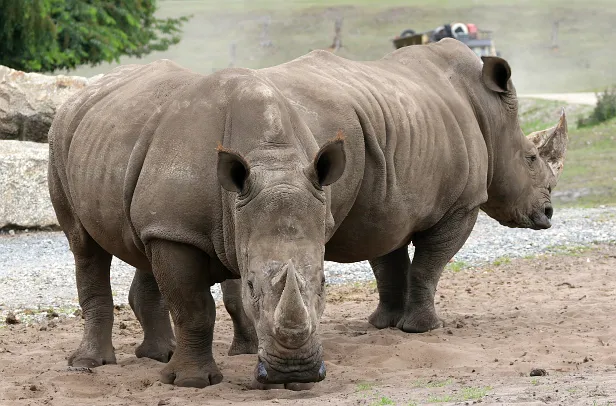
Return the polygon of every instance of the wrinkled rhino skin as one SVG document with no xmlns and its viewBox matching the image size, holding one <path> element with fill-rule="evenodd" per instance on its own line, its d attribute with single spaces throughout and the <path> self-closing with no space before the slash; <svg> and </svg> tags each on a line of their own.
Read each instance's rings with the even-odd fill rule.
<svg viewBox="0 0 616 406">
<path fill-rule="evenodd" d="M 434 310 L 434 294 L 442 269 L 467 240 L 480 208 L 506 226 L 540 229 L 550 227 L 550 194 L 561 172 L 567 137 L 564 115 L 557 127 L 526 140 L 517 122 L 517 103 L 508 64 L 500 58 L 485 58 L 483 64 L 467 47 L 452 39 L 435 44 L 403 48 L 373 62 L 352 62 L 319 50 L 280 66 L 260 70 L 228 69 L 203 77 L 167 61 L 117 68 L 60 108 L 50 131 L 50 193 L 59 221 L 66 234 L 75 257 L 79 297 L 86 323 L 82 343 L 69 360 L 72 365 L 95 366 L 115 361 L 111 338 L 113 311 L 109 277 L 111 254 L 137 267 L 129 300 L 146 334 L 137 354 L 169 362 L 162 372 L 162 382 L 201 387 L 222 381 L 211 350 L 215 305 L 207 287 L 222 280 L 225 305 L 233 317 L 236 336 L 230 353 L 257 352 L 256 387 L 309 385 L 326 377 L 317 325 L 324 306 L 323 258 L 344 263 L 369 259 L 377 279 L 380 301 L 369 321 L 378 328 L 394 326 L 408 332 L 423 332 L 442 325 Z M 167 305 L 176 326 L 177 348 L 167 314 Z M 416 248 L 412 264 L 406 247 L 412 242 Z"/>
</svg>

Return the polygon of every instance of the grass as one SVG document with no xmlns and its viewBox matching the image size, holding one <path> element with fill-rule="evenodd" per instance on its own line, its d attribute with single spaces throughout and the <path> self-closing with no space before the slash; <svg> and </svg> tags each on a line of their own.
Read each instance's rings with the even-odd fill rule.
<svg viewBox="0 0 616 406">
<path fill-rule="evenodd" d="M 412 386 L 415 388 L 438 388 L 447 386 L 454 383 L 453 379 L 449 378 L 445 380 L 432 380 L 428 381 L 420 379 L 416 380 L 413 384 Z"/>
<path fill-rule="evenodd" d="M 563 107 L 565 108 L 566 114 L 568 121 L 569 131 L 577 129 L 576 122 L 578 118 L 586 116 L 593 110 L 593 106 L 581 105 L 568 105 L 564 102 L 529 98 L 519 98 L 519 112 L 520 124 L 523 131 L 527 135 L 532 132 L 545 129 L 556 125 Z"/>
<path fill-rule="evenodd" d="M 427 400 L 428 403 L 441 403 L 454 402 L 475 401 L 479 400 L 486 396 L 488 392 L 493 388 L 488 386 L 486 387 L 464 387 L 459 394 L 450 394 L 438 396 L 430 396 Z"/>
<path fill-rule="evenodd" d="M 580 206 L 587 207 L 601 205 L 612 205 L 616 203 L 616 118 L 595 126 L 579 128 L 570 131 L 570 141 L 563 173 L 554 194 L 554 202 L 560 206 Z"/>
<path fill-rule="evenodd" d="M 374 384 L 372 383 L 358 383 L 357 386 L 356 391 L 366 391 L 370 390 L 374 388 Z"/>
<path fill-rule="evenodd" d="M 181 43 L 164 52 L 153 53 L 142 60 L 123 58 L 122 63 L 142 62 L 168 58 L 199 72 L 208 73 L 228 66 L 231 60 L 230 49 L 233 43 L 236 47 L 236 66 L 258 68 L 279 64 L 302 55 L 313 49 L 326 48 L 332 43 L 334 22 L 337 17 L 343 17 L 341 57 L 360 60 L 376 59 L 393 50 L 391 39 L 409 27 L 419 31 L 432 29 L 446 22 L 456 21 L 473 22 L 483 29 L 494 30 L 496 46 L 510 63 L 513 70 L 513 79 L 519 91 L 532 92 L 550 92 L 579 91 L 604 87 L 616 83 L 616 72 L 612 64 L 614 54 L 604 33 L 612 31 L 612 25 L 616 17 L 616 7 L 611 0 L 590 0 L 583 2 L 572 0 L 491 0 L 488 5 L 477 0 L 387 0 L 378 2 L 365 0 L 301 1 L 273 0 L 231 0 L 221 3 L 210 0 L 164 0 L 159 2 L 161 17 L 176 17 L 182 15 L 192 15 L 192 19 L 185 25 Z M 551 49 L 552 21 L 562 19 L 559 32 L 559 49 Z M 109 71 L 113 65 L 106 64 L 95 68 L 81 68 L 75 73 L 86 75 Z M 268 37 L 274 46 L 264 48 L 260 44 L 264 21 L 270 21 Z"/>
<path fill-rule="evenodd" d="M 370 404 L 373 406 L 379 406 L 390 405 L 394 405 L 395 403 L 393 400 L 388 397 L 384 396 L 381 396 L 380 398 Z"/>
<path fill-rule="evenodd" d="M 462 393 L 461 398 L 462 401 L 474 400 L 478 400 L 486 396 L 491 389 L 491 387 L 467 387 L 462 389 Z"/>
<path fill-rule="evenodd" d="M 436 381 L 428 382 L 425 386 L 429 388 L 445 387 L 453 383 L 453 379 L 450 378 L 442 381 Z"/>
<path fill-rule="evenodd" d="M 500 257 L 494 260 L 492 264 L 495 266 L 499 266 L 501 265 L 508 264 L 511 262 L 511 258 L 506 256 L 502 256 L 504 257 Z"/>
<path fill-rule="evenodd" d="M 459 272 L 468 266 L 468 264 L 463 261 L 455 261 L 448 264 L 447 263 L 446 269 L 450 270 L 455 273 Z"/>
<path fill-rule="evenodd" d="M 555 245 L 547 247 L 545 251 L 554 252 L 560 255 L 576 257 L 582 256 L 584 254 L 595 249 L 592 245 L 586 246 L 579 246 Z"/>
</svg>

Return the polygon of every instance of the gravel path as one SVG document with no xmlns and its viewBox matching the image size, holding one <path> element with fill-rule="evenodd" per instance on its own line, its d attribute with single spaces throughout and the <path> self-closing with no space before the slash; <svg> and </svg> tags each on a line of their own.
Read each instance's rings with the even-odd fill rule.
<svg viewBox="0 0 616 406">
<path fill-rule="evenodd" d="M 71 309 L 78 305 L 73 266 L 73 259 L 65 238 L 61 232 L 32 232 L 34 233 L 0 234 L 0 314 L 15 309 L 53 307 L 57 309 Z M 504 228 L 482 213 L 468 241 L 454 259 L 470 266 L 489 263 L 504 257 L 521 257 L 598 243 L 616 243 L 616 206 L 590 209 L 566 209 L 556 210 L 552 228 L 546 231 L 538 231 Z M 327 262 L 326 271 L 328 283 L 333 284 L 372 280 L 372 272 L 367 262 L 340 264 Z M 133 275 L 132 267 L 114 258 L 111 273 L 111 280 L 115 303 L 127 303 L 127 295 Z M 220 291 L 217 285 L 211 288 L 216 299 L 220 299 Z"/>
</svg>

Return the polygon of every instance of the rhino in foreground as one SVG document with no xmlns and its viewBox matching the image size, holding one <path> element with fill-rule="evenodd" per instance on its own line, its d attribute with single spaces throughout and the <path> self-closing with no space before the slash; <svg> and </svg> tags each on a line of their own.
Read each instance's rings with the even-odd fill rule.
<svg viewBox="0 0 616 406">
<path fill-rule="evenodd" d="M 144 330 L 144 340 L 135 354 L 169 362 L 161 373 L 163 383 L 200 387 L 218 383 L 223 379 L 211 352 L 216 307 L 208 287 L 223 280 L 224 302 L 233 319 L 236 333 L 230 353 L 258 352 L 255 379 L 263 385 L 319 382 L 325 377 L 318 323 L 325 305 L 323 259 L 341 262 L 371 260 L 381 301 L 369 320 L 377 328 L 393 326 L 407 332 L 422 332 L 442 326 L 434 307 L 434 294 L 444 266 L 464 244 L 481 209 L 507 227 L 550 228 L 550 194 L 562 170 L 567 141 L 565 116 L 554 128 L 524 137 L 518 122 L 516 95 L 508 62 L 496 57 L 479 58 L 462 43 L 447 39 L 434 44 L 402 48 L 375 62 L 354 62 L 320 50 L 279 66 L 259 70 L 227 69 L 208 76 L 199 75 L 168 61 L 120 67 L 84 90 L 60 108 L 50 131 L 49 188 L 54 207 L 75 258 L 78 293 L 86 324 L 82 343 L 69 359 L 71 366 L 94 366 L 116 362 L 111 339 L 113 308 L 108 269 L 113 255 L 137 268 L 128 299 Z M 411 263 L 407 248 L 411 242 L 417 247 Z M 175 337 L 166 310 L 170 311 L 175 327 Z"/>
</svg>

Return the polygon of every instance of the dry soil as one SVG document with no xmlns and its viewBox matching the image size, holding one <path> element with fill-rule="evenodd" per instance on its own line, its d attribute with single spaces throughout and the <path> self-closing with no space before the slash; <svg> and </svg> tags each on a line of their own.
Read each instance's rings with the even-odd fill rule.
<svg viewBox="0 0 616 406">
<path fill-rule="evenodd" d="M 132 352 L 141 339 L 141 330 L 129 308 L 117 309 L 113 335 L 118 362 L 88 371 L 74 371 L 67 368 L 66 359 L 79 342 L 82 330 L 81 318 L 56 319 L 44 324 L 17 324 L 0 329 L 0 405 L 118 405 L 253 404 L 356 405 L 474 404 L 519 404 L 606 405 L 616 402 L 616 246 L 602 246 L 588 251 L 575 250 L 566 255 L 504 261 L 480 268 L 444 272 L 437 295 L 437 308 L 446 323 L 446 327 L 424 334 L 407 334 L 395 329 L 378 330 L 367 324 L 367 317 L 375 307 L 377 298 L 373 284 L 332 288 L 328 293 L 328 303 L 321 325 L 328 377 L 309 391 L 297 392 L 282 390 L 259 391 L 249 389 L 255 359 L 254 355 L 226 356 L 233 328 L 223 306 L 219 305 L 214 347 L 216 358 L 225 377 L 223 383 L 204 389 L 178 388 L 160 383 L 157 375 L 163 364 L 147 359 L 137 359 Z M 530 372 L 536 368 L 545 370 L 548 375 L 531 377 Z"/>
</svg>

